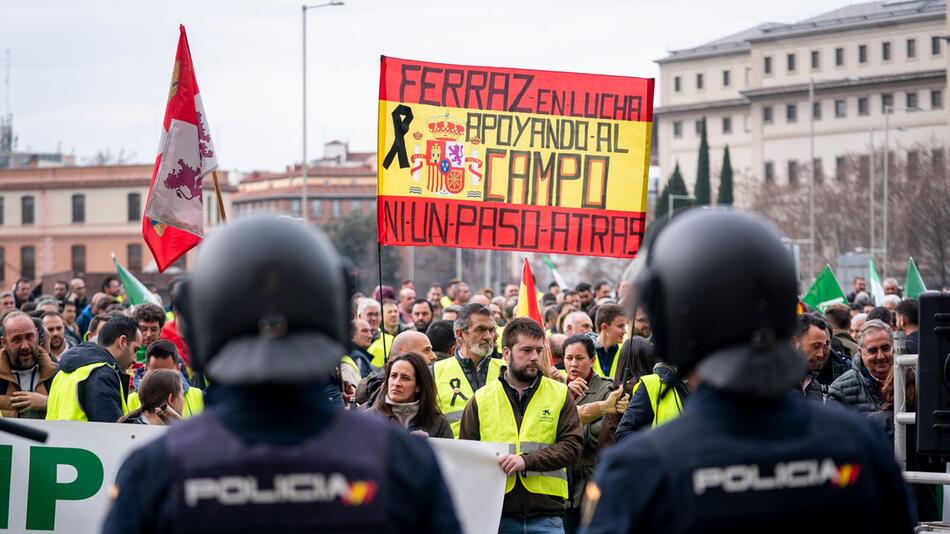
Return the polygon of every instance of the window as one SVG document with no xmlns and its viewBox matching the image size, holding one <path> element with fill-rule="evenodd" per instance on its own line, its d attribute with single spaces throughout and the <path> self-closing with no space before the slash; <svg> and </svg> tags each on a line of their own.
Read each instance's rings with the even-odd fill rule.
<svg viewBox="0 0 950 534">
<path fill-rule="evenodd" d="M 845 157 L 839 156 L 835 158 L 835 176 L 837 181 L 843 181 L 846 179 L 848 170 L 847 165 L 847 161 Z"/>
<path fill-rule="evenodd" d="M 1 226 L 4 222 L 4 197 L 0 197 L 0 224 Z M 2 263 L 0 263 L 0 271 L 2 271 L 3 270 Z"/>
<path fill-rule="evenodd" d="M 774 182 L 774 163 L 770 161 L 766 161 L 764 165 L 764 176 L 765 182 L 770 184 Z"/>
<path fill-rule="evenodd" d="M 822 114 L 822 109 L 820 100 L 813 103 L 812 114 L 814 120 L 821 120 Z"/>
<path fill-rule="evenodd" d="M 292 199 L 290 203 L 290 208 L 292 216 L 297 217 L 301 217 L 301 199 Z"/>
<path fill-rule="evenodd" d="M 83 275 L 86 270 L 86 249 L 85 245 L 78 244 L 78 245 L 71 245 L 71 269 L 75 275 Z"/>
<path fill-rule="evenodd" d="M 672 123 L 673 133 L 673 137 L 676 138 L 681 138 L 682 136 L 682 122 L 680 121 L 675 121 Z"/>
<path fill-rule="evenodd" d="M 27 278 L 32 280 L 36 278 L 35 273 L 35 247 L 31 245 L 21 246 L 20 253 L 20 265 L 21 277 Z"/>
<path fill-rule="evenodd" d="M 791 160 L 787 162 L 788 177 L 788 181 L 789 185 L 793 186 L 798 185 L 799 177 L 799 166 L 797 161 Z"/>
<path fill-rule="evenodd" d="M 869 155 L 865 154 L 859 157 L 859 173 L 860 179 L 865 181 L 869 179 L 870 173 L 870 159 Z"/>
<path fill-rule="evenodd" d="M 914 150 L 907 150 L 907 174 L 909 178 L 917 178 L 919 171 L 920 156 L 918 151 Z"/>
<path fill-rule="evenodd" d="M 675 76 L 673 82 L 674 80 L 674 92 L 680 93 L 681 89 L 681 77 L 679 76 Z"/>
<path fill-rule="evenodd" d="M 835 113 L 835 118 L 842 118 L 846 117 L 846 100 L 842 99 L 837 99 L 834 101 Z"/>
<path fill-rule="evenodd" d="M 5 257 L 5 247 L 0 246 L 0 283 L 5 282 L 5 268 L 6 264 Z"/>
<path fill-rule="evenodd" d="M 724 70 L 722 74 L 723 76 L 723 87 L 730 87 L 731 83 L 731 71 L 727 70 Z"/>
<path fill-rule="evenodd" d="M 844 48 L 835 48 L 835 66 L 844 66 L 845 61 L 844 60 Z"/>
<path fill-rule="evenodd" d="M 882 113 L 891 113 L 893 110 L 893 93 L 883 93 L 881 96 L 882 109 Z"/>
<path fill-rule="evenodd" d="M 339 217 L 340 213 L 340 201 L 338 200 L 333 200 L 332 207 L 332 213 L 333 217 Z"/>
<path fill-rule="evenodd" d="M 931 51 L 932 55 L 937 56 L 941 54 L 941 37 L 935 36 L 931 38 Z"/>
<path fill-rule="evenodd" d="M 906 50 L 907 58 L 916 58 L 916 39 L 907 39 L 906 44 Z"/>
<path fill-rule="evenodd" d="M 907 92 L 905 96 L 905 100 L 907 111 L 919 111 L 918 93 L 914 91 L 915 92 Z"/>
<path fill-rule="evenodd" d="M 858 97 L 858 114 L 861 116 L 865 116 L 869 115 L 869 101 L 868 97 Z"/>
<path fill-rule="evenodd" d="M 699 90 L 703 89 L 704 82 L 704 78 L 702 73 L 698 73 L 697 75 L 696 73 L 696 88 Z"/>
<path fill-rule="evenodd" d="M 702 134 L 704 124 L 704 120 L 699 120 L 695 121 L 695 133 L 697 136 L 701 136 Z"/>
<path fill-rule="evenodd" d="M 942 176 L 945 171 L 946 167 L 944 157 L 944 148 L 934 148 L 931 152 L 931 161 L 932 171 L 938 176 Z"/>
<path fill-rule="evenodd" d="M 309 199 L 310 205 L 309 216 L 313 217 L 321 214 L 322 210 L 322 205 L 321 200 L 317 199 Z"/>
<path fill-rule="evenodd" d="M 930 91 L 930 105 L 931 109 L 943 109 L 943 95 L 941 89 L 934 89 Z M 0 224 L 2 224 L 2 199 L 0 199 Z"/>
<path fill-rule="evenodd" d="M 127 247 L 127 266 L 130 271 L 137 272 L 142 270 L 142 246 L 139 244 L 129 244 Z"/>
<path fill-rule="evenodd" d="M 85 194 L 74 194 L 72 197 L 72 223 L 85 223 Z"/>
<path fill-rule="evenodd" d="M 732 122 L 731 117 L 723 117 L 722 122 L 722 131 L 724 134 L 728 134 L 732 132 Z"/>
<path fill-rule="evenodd" d="M 867 45 L 858 45 L 858 59 L 860 64 L 867 63 L 868 58 L 867 53 Z"/>
<path fill-rule="evenodd" d="M 358 199 L 357 199 L 350 201 L 350 211 L 353 212 L 360 212 L 362 209 L 362 201 Z"/>
<path fill-rule="evenodd" d="M 816 70 L 820 68 L 820 52 L 816 50 L 811 51 L 811 69 Z"/>
<path fill-rule="evenodd" d="M 127 220 L 131 222 L 139 221 L 141 218 L 141 197 L 140 193 L 129 193 L 127 196 Z"/>
<path fill-rule="evenodd" d="M 764 59 L 763 67 L 764 71 L 764 74 L 768 75 L 772 73 L 772 60 L 771 56 L 765 56 Z"/>
<path fill-rule="evenodd" d="M 786 118 L 787 122 L 792 123 L 797 122 L 797 104 L 786 104 Z"/>
<path fill-rule="evenodd" d="M 21 221 L 22 225 L 31 225 L 35 223 L 34 204 L 34 196 L 23 196 L 21 199 Z"/>
<path fill-rule="evenodd" d="M 763 109 L 763 122 L 766 124 L 771 124 L 773 121 L 773 108 L 770 106 L 764 106 Z"/>
<path fill-rule="evenodd" d="M 796 70 L 796 56 L 793 52 L 787 55 L 787 69 L 790 73 Z"/>
<path fill-rule="evenodd" d="M 882 60 L 887 61 L 891 60 L 891 42 L 882 42 Z"/>
</svg>

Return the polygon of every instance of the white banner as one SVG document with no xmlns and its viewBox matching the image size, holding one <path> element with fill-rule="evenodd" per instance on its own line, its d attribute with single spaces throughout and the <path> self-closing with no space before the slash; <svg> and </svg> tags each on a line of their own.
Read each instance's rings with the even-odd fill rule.
<svg viewBox="0 0 950 534">
<path fill-rule="evenodd" d="M 136 448 L 161 435 L 165 427 L 126 424 L 17 420 L 22 423 L 49 432 L 48 442 L 41 444 L 0 432 L 0 533 L 46 532 L 77 534 L 98 533 L 109 507 L 109 491 L 123 460 Z M 507 452 L 507 445 L 439 439 L 430 439 L 456 508 L 456 512 L 466 534 L 497 533 L 504 493 L 505 478 L 497 463 L 497 457 Z"/>
</svg>

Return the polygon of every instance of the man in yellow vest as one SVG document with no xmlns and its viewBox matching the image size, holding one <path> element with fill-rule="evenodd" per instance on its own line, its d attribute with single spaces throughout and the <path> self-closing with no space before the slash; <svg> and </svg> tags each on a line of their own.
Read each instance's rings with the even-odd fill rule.
<svg viewBox="0 0 950 534">
<path fill-rule="evenodd" d="M 101 422 L 115 422 L 128 412 L 126 398 L 129 386 L 129 378 L 127 371 L 135 360 L 135 348 L 142 344 L 142 335 L 135 320 L 127 315 L 110 318 L 99 331 L 97 343 L 83 343 L 68 351 L 60 362 L 60 370 L 54 378 L 49 395 L 46 420 L 71 420 Z"/>
<path fill-rule="evenodd" d="M 467 402 L 474 397 L 476 391 L 497 378 L 502 365 L 501 360 L 490 357 L 494 351 L 496 331 L 490 308 L 480 304 L 469 304 L 461 307 L 454 324 L 456 343 L 457 348 L 453 357 L 437 361 L 432 368 L 435 381 L 438 405 L 441 411 L 449 421 L 454 435 L 458 437 L 462 412 Z"/>
<path fill-rule="evenodd" d="M 479 390 L 464 409 L 459 438 L 509 444 L 509 453 L 499 458 L 499 466 L 508 475 L 499 533 L 535 533 L 562 532 L 565 503 L 569 496 L 567 469 L 578 461 L 584 445 L 576 406 L 566 385 L 543 376 L 544 332 L 540 324 L 529 318 L 516 318 L 506 325 L 503 340 L 503 357 L 506 364 L 498 378 Z"/>
<path fill-rule="evenodd" d="M 598 308 L 594 322 L 598 335 L 597 354 L 594 361 L 594 372 L 600 376 L 614 379 L 619 359 L 619 350 L 625 334 L 628 321 L 621 306 L 614 304 L 606 304 Z"/>
<path fill-rule="evenodd" d="M 202 412 L 204 407 L 204 392 L 200 389 L 190 385 L 182 370 L 182 364 L 177 349 L 173 343 L 167 340 L 158 340 L 149 345 L 146 352 L 146 359 L 144 367 L 138 369 L 133 376 L 133 384 L 137 390 L 141 381 L 148 372 L 158 369 L 174 370 L 180 373 L 183 391 L 184 406 L 181 414 L 183 418 L 190 418 Z M 129 411 L 136 410 L 141 404 L 136 391 L 129 394 L 127 403 Z"/>
<path fill-rule="evenodd" d="M 370 298 L 365 298 L 360 300 L 357 309 L 357 317 L 366 321 L 370 325 L 373 335 L 372 341 L 367 351 L 372 357 L 371 365 L 378 369 L 384 367 L 387 359 L 390 353 L 394 336 L 386 333 L 381 327 L 382 323 L 382 308 L 378 301 Z"/>
</svg>

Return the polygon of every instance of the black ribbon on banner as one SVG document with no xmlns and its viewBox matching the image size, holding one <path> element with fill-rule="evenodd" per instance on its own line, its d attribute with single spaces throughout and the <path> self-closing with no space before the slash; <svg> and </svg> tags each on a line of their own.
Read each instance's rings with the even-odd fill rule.
<svg viewBox="0 0 950 534">
<path fill-rule="evenodd" d="M 450 406 L 454 406 L 457 398 L 461 398 L 463 401 L 467 401 L 468 399 L 460 390 L 461 383 L 460 379 L 456 377 L 449 380 L 449 386 L 453 388 L 454 393 L 450 402 Z"/>
<path fill-rule="evenodd" d="M 406 150 L 404 136 L 409 132 L 409 126 L 413 120 L 413 116 L 411 108 L 403 104 L 399 104 L 393 111 L 391 115 L 392 116 L 394 132 L 394 140 L 383 162 L 384 168 L 388 169 L 394 157 L 398 156 L 400 168 L 406 168 L 410 166 Z"/>
</svg>

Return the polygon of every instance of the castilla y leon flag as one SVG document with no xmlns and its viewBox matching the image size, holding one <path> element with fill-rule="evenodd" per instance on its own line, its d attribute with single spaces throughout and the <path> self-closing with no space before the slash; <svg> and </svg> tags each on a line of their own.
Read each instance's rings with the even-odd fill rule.
<svg viewBox="0 0 950 534">
<path fill-rule="evenodd" d="M 156 261 L 159 271 L 163 271 L 202 240 L 203 232 L 202 218 L 203 210 L 202 178 L 217 167 L 215 152 L 197 83 L 184 25 L 182 25 L 164 119 L 159 151 L 152 174 L 149 193 L 142 225 L 143 236 Z"/>
<path fill-rule="evenodd" d="M 411 246 L 441 246 L 630 258 L 636 256 L 644 231 L 653 107 L 654 79 L 508 68 L 452 65 L 382 57 L 379 102 L 377 221 L 379 242 L 384 245 Z"/>
</svg>

